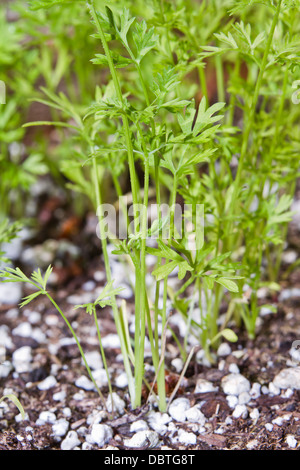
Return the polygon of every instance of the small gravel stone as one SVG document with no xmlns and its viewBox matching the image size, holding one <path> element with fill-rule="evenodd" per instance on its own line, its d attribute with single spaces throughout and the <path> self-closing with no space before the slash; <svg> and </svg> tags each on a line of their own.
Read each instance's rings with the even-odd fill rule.
<svg viewBox="0 0 300 470">
<path fill-rule="evenodd" d="M 234 395 L 227 395 L 226 398 L 228 405 L 231 408 L 235 408 L 238 403 L 238 397 Z"/>
<path fill-rule="evenodd" d="M 17 373 L 22 373 L 30 371 L 31 367 L 32 355 L 32 350 L 30 346 L 24 346 L 14 351 L 12 358 L 13 365 Z"/>
<path fill-rule="evenodd" d="M 230 373 L 235 374 L 239 374 L 240 372 L 239 368 L 238 368 L 237 364 L 233 363 L 230 364 L 228 369 Z"/>
<path fill-rule="evenodd" d="M 21 283 L 0 283 L 0 305 L 3 304 L 11 304 L 9 305 L 19 304 L 23 295 Z"/>
<path fill-rule="evenodd" d="M 133 422 L 130 427 L 130 432 L 135 433 L 142 431 L 149 430 L 149 427 L 145 420 L 138 420 L 134 422 Z"/>
<path fill-rule="evenodd" d="M 113 437 L 113 433 L 112 428 L 105 424 L 102 424 L 96 423 L 92 425 L 91 433 L 86 436 L 86 441 L 90 444 L 94 444 L 100 446 L 98 447 L 102 447 L 109 442 L 109 440 Z"/>
<path fill-rule="evenodd" d="M 87 391 L 90 391 L 95 389 L 95 387 L 92 381 L 87 378 L 89 377 L 83 376 L 78 377 L 75 381 L 75 385 L 79 388 L 81 388 Z"/>
<path fill-rule="evenodd" d="M 250 417 L 254 422 L 255 423 L 256 423 L 260 415 L 260 413 L 258 409 L 259 408 L 255 408 L 251 411 L 250 416 Z"/>
<path fill-rule="evenodd" d="M 219 347 L 218 346 L 217 355 L 220 357 L 225 357 L 231 354 L 232 351 L 230 345 L 227 343 L 221 343 Z"/>
<path fill-rule="evenodd" d="M 243 392 L 239 395 L 238 400 L 239 404 L 242 405 L 249 403 L 251 401 L 251 397 L 249 393 L 247 392 Z"/>
<path fill-rule="evenodd" d="M 271 423 L 266 423 L 265 426 L 266 430 L 270 432 L 273 430 L 273 424 Z"/>
<path fill-rule="evenodd" d="M 248 414 L 248 411 L 246 406 L 244 405 L 240 405 L 238 404 L 235 408 L 232 414 L 233 417 L 236 418 L 243 418 L 243 419 L 247 418 Z"/>
<path fill-rule="evenodd" d="M 167 413 L 156 412 L 154 411 L 150 411 L 148 415 L 147 420 L 151 429 L 152 429 L 161 435 L 164 435 L 168 430 L 167 424 L 169 424 L 172 420 L 171 416 Z"/>
<path fill-rule="evenodd" d="M 110 394 L 106 402 L 107 410 L 111 413 L 113 408 L 118 414 L 123 414 L 125 411 L 125 407 L 126 405 L 124 401 L 117 393 L 114 392 L 113 391 L 112 396 L 112 398 Z M 112 404 L 112 400 L 113 402 L 113 407 Z"/>
<path fill-rule="evenodd" d="M 286 389 L 290 388 L 293 389 L 300 390 L 300 368 L 299 366 L 297 367 L 285 368 L 278 373 L 273 380 L 273 384 L 280 389 Z"/>
<path fill-rule="evenodd" d="M 171 403 L 171 404 L 168 411 L 170 416 L 176 421 L 180 422 L 184 422 L 186 419 L 186 411 L 190 409 L 190 402 L 187 398 L 181 397 L 176 399 Z"/>
<path fill-rule="evenodd" d="M 171 364 L 175 369 L 177 373 L 181 373 L 184 364 L 182 359 L 180 358 L 176 358 L 171 361 Z"/>
<path fill-rule="evenodd" d="M 260 384 L 256 382 L 254 384 L 253 382 L 250 392 L 250 396 L 254 399 L 258 398 L 260 396 L 261 384 Z"/>
<path fill-rule="evenodd" d="M 103 366 L 101 355 L 98 351 L 90 351 L 85 354 L 86 361 L 90 368 L 94 370 L 101 369 Z"/>
<path fill-rule="evenodd" d="M 64 391 L 59 391 L 61 392 L 54 393 L 53 396 L 53 400 L 56 401 L 62 402 L 66 397 L 66 392 Z"/>
<path fill-rule="evenodd" d="M 61 437 L 65 436 L 67 432 L 69 427 L 69 423 L 66 419 L 62 418 L 58 420 L 52 425 L 52 429 L 54 437 Z"/>
<path fill-rule="evenodd" d="M 297 441 L 293 435 L 289 434 L 288 436 L 287 434 L 286 440 L 287 445 L 288 443 L 289 448 L 293 448 L 297 447 Z"/>
<path fill-rule="evenodd" d="M 72 450 L 74 449 L 81 444 L 81 441 L 80 441 L 76 432 L 77 431 L 72 430 L 70 431 L 69 431 L 65 439 L 62 441 L 61 446 L 61 450 Z"/>
<path fill-rule="evenodd" d="M 250 390 L 250 382 L 242 375 L 238 373 L 232 373 L 223 377 L 221 383 L 223 390 L 226 395 L 234 395 L 238 396 L 243 392 L 249 392 Z"/>
<path fill-rule="evenodd" d="M 126 372 L 123 372 L 117 376 L 115 380 L 115 385 L 120 388 L 126 388 L 128 385 L 128 380 Z"/>
<path fill-rule="evenodd" d="M 48 390 L 55 386 L 57 383 L 56 378 L 53 376 L 51 375 L 47 377 L 42 381 L 38 384 L 38 389 L 41 390 Z"/>
<path fill-rule="evenodd" d="M 135 434 L 131 439 L 125 439 L 123 444 L 127 447 L 134 448 L 142 448 L 146 447 L 148 448 L 152 448 L 156 447 L 159 441 L 159 436 L 157 432 L 149 430 L 144 430 L 146 431 L 140 431 Z"/>
<path fill-rule="evenodd" d="M 196 383 L 196 387 L 195 388 L 194 393 L 200 393 L 213 392 L 218 390 L 218 387 L 215 387 L 212 382 L 209 381 L 202 378 L 199 378 Z"/>
<path fill-rule="evenodd" d="M 180 429 L 178 432 L 178 437 L 177 435 L 176 441 L 184 445 L 195 445 L 197 440 L 196 437 L 196 435 L 194 433 L 188 432 L 184 430 Z"/>
<path fill-rule="evenodd" d="M 204 426 L 206 419 L 205 415 L 201 412 L 197 405 L 188 409 L 185 414 L 188 422 L 194 422 L 200 424 L 198 425 Z"/>
<path fill-rule="evenodd" d="M 48 411 L 44 411 L 40 413 L 39 417 L 36 422 L 37 425 L 43 425 L 47 423 L 52 424 L 54 424 L 56 421 L 56 416 L 54 412 Z"/>
<path fill-rule="evenodd" d="M 12 334 L 17 336 L 24 337 L 31 337 L 32 335 L 32 327 L 30 323 L 28 322 L 22 322 L 16 327 L 12 330 Z"/>
</svg>

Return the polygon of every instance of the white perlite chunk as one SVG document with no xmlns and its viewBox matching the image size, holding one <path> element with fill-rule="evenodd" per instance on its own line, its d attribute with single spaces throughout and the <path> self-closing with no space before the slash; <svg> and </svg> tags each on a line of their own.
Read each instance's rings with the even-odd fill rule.
<svg viewBox="0 0 300 470">
<path fill-rule="evenodd" d="M 54 437 L 61 437 L 65 436 L 67 432 L 69 427 L 69 423 L 66 419 L 62 418 L 58 420 L 52 425 L 52 429 Z"/>
<path fill-rule="evenodd" d="M 188 409 L 185 414 L 186 416 L 187 421 L 190 422 L 198 423 L 199 425 L 204 426 L 206 419 L 205 415 L 203 414 L 197 406 L 195 406 Z"/>
<path fill-rule="evenodd" d="M 286 442 L 290 448 L 295 448 L 297 445 L 297 441 L 293 435 L 288 435 L 286 438 Z"/>
<path fill-rule="evenodd" d="M 37 425 L 43 425 L 47 423 L 52 424 L 54 424 L 56 421 L 56 416 L 54 412 L 48 411 L 44 411 L 40 413 L 39 417 L 36 422 Z"/>
<path fill-rule="evenodd" d="M 118 393 L 112 392 L 112 398 L 110 394 L 106 402 L 107 410 L 112 413 L 112 409 L 119 414 L 124 414 L 125 404 L 124 400 L 117 394 Z"/>
<path fill-rule="evenodd" d="M 185 431 L 181 429 L 178 431 L 178 435 L 177 438 L 175 438 L 177 442 L 178 442 L 185 445 L 195 445 L 196 443 L 196 435 L 193 433 Z"/>
<path fill-rule="evenodd" d="M 200 377 L 197 381 L 194 393 L 203 393 L 217 391 L 219 387 L 215 387 L 212 382 L 209 381 L 201 378 Z"/>
<path fill-rule="evenodd" d="M 232 414 L 233 417 L 236 418 L 243 418 L 243 419 L 247 418 L 248 414 L 248 411 L 246 406 L 244 405 L 237 405 L 234 410 Z"/>
<path fill-rule="evenodd" d="M 172 418 L 166 413 L 157 412 L 153 411 L 150 411 L 147 419 L 150 427 L 155 431 L 161 435 L 164 435 L 168 430 L 167 424 L 172 421 Z"/>
<path fill-rule="evenodd" d="M 51 375 L 47 377 L 42 381 L 38 384 L 38 389 L 41 390 L 48 390 L 53 387 L 57 384 L 56 378 L 53 376 Z"/>
<path fill-rule="evenodd" d="M 107 425 L 103 424 L 95 423 L 97 424 L 93 424 L 90 434 L 86 436 L 86 441 L 90 444 L 95 444 L 99 446 L 100 447 L 102 447 L 109 442 L 109 440 L 113 437 L 113 433 L 112 428 Z"/>
<path fill-rule="evenodd" d="M 273 380 L 273 384 L 280 389 L 286 389 L 290 388 L 293 389 L 300 390 L 300 367 L 298 366 L 296 367 L 286 368 L 282 370 L 277 374 Z"/>
<path fill-rule="evenodd" d="M 221 384 L 224 392 L 227 395 L 232 395 L 239 396 L 241 393 L 250 391 L 250 382 L 242 375 L 238 373 L 232 373 L 222 378 Z"/>
<path fill-rule="evenodd" d="M 131 439 L 125 439 L 123 444 L 127 447 L 136 448 L 140 448 L 144 447 L 151 448 L 155 447 L 158 444 L 159 440 L 159 436 L 157 432 L 149 430 L 144 430 L 146 431 L 140 431 L 135 434 Z"/>
<path fill-rule="evenodd" d="M 228 343 L 221 343 L 219 347 L 218 346 L 217 355 L 220 357 L 225 357 L 231 354 L 231 349 Z"/>
<path fill-rule="evenodd" d="M 143 420 L 139 420 L 134 422 L 133 422 L 130 427 L 130 432 L 135 433 L 139 432 L 140 431 L 144 431 L 149 429 L 148 424 Z"/>
<path fill-rule="evenodd" d="M 100 353 L 97 351 L 90 351 L 85 354 L 86 360 L 90 368 L 94 370 L 101 369 L 103 366 L 102 359 Z"/>
<path fill-rule="evenodd" d="M 175 399 L 171 404 L 169 408 L 169 414 L 175 421 L 184 422 L 186 419 L 186 411 L 190 409 L 190 402 L 187 398 L 181 397 L 176 399 Z"/>
<path fill-rule="evenodd" d="M 30 363 L 32 360 L 32 350 L 30 346 L 24 346 L 14 351 L 12 358 L 13 365 L 17 373 L 22 373 L 30 371 Z"/>
<path fill-rule="evenodd" d="M 76 447 L 81 444 L 81 441 L 80 441 L 76 432 L 77 431 L 69 431 L 65 439 L 62 441 L 61 446 L 61 450 L 72 450 Z"/>
<path fill-rule="evenodd" d="M 95 389 L 95 387 L 92 381 L 87 378 L 87 377 L 83 375 L 76 379 L 75 384 L 78 388 L 81 388 L 87 391 L 90 391 Z"/>
</svg>

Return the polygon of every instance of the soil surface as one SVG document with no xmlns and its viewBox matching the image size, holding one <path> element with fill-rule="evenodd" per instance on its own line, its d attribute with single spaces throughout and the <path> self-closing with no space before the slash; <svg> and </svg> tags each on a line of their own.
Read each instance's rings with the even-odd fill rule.
<svg viewBox="0 0 300 470">
<path fill-rule="evenodd" d="M 216 363 L 210 366 L 196 354 L 191 361 L 176 398 L 183 397 L 189 399 L 191 408 L 197 405 L 206 419 L 201 429 L 197 421 L 173 421 L 173 428 L 169 425 L 159 435 L 159 440 L 153 447 L 157 449 L 224 450 L 271 450 L 298 449 L 300 444 L 300 387 L 278 389 L 272 385 L 273 379 L 281 370 L 297 366 L 290 353 L 293 341 L 300 339 L 300 267 L 289 271 L 290 261 L 298 257 L 300 248 L 299 225 L 291 225 L 280 280 L 280 291 L 272 294 L 262 291 L 261 302 L 277 306 L 277 313 L 266 313 L 259 319 L 256 339 L 250 342 L 245 331 L 239 332 L 239 342 L 229 344 L 225 356 L 216 356 Z M 125 402 L 122 410 L 113 416 L 104 411 L 99 397 L 94 390 L 80 384 L 79 378 L 87 375 L 78 350 L 63 320 L 47 300 L 41 296 L 21 310 L 15 303 L 0 303 L 0 327 L 5 334 L 6 344 L 4 363 L 10 367 L 9 372 L 0 374 L 0 396 L 11 391 L 18 396 L 26 413 L 25 420 L 21 420 L 19 412 L 12 402 L 5 400 L 0 404 L 0 450 L 60 450 L 67 433 L 75 431 L 78 441 L 75 448 L 82 449 L 93 423 L 92 417 L 98 413 L 98 422 L 109 425 L 114 432 L 104 445 L 85 444 L 87 449 L 130 449 L 129 440 L 137 431 L 136 421 L 146 423 L 151 410 L 158 411 L 154 401 L 147 402 L 146 392 L 141 409 L 131 410 L 126 382 L 122 381 L 122 369 L 114 324 L 109 307 L 101 312 L 100 324 L 114 392 Z M 99 258 L 99 241 L 95 235 L 95 219 L 88 216 L 83 219 L 65 213 L 64 200 L 58 196 L 39 200 L 38 209 L 41 230 L 28 236 L 14 260 L 14 265 L 19 266 L 29 273 L 39 265 L 47 264 L 48 259 L 55 267 L 50 291 L 78 334 L 84 351 L 91 352 L 98 349 L 97 336 L 93 319 L 81 309 L 74 310 L 74 305 L 86 299 L 105 283 L 104 271 Z M 235 414 L 236 404 L 232 405 L 222 386 L 222 378 L 232 372 L 242 374 L 252 385 L 251 399 L 245 400 L 244 411 L 240 417 Z M 171 393 L 180 375 L 180 354 L 171 336 L 167 344 L 166 356 L 167 378 L 167 393 Z M 15 369 L 14 352 L 25 346 L 29 347 L 31 358 L 24 371 Z M 47 258 L 44 244 L 49 240 L 56 240 L 55 250 Z M 58 436 L 53 427 L 59 421 L 68 422 L 65 432 Z M 198 391 L 202 378 L 214 386 L 212 391 Z M 125 292 L 128 312 L 133 312 L 133 300 L 130 290 Z M 102 394 L 108 398 L 108 388 L 103 377 Z M 153 371 L 149 357 L 148 381 L 153 380 Z M 52 386 L 47 387 L 44 380 L 50 377 L 54 378 Z M 182 430 L 196 437 L 192 442 Z M 32 292 L 26 285 L 22 296 Z M 257 383 L 258 394 L 253 392 L 253 383 Z M 47 419 L 43 412 L 51 412 Z M 40 245 L 44 246 L 43 250 L 37 251 Z"/>
</svg>

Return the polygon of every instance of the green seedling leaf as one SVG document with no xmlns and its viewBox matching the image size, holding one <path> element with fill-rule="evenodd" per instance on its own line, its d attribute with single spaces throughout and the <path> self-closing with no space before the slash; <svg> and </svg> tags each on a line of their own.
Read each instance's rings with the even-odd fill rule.
<svg viewBox="0 0 300 470">
<path fill-rule="evenodd" d="M 23 421 L 25 418 L 25 412 L 23 407 L 17 397 L 13 394 L 8 394 L 6 395 L 5 395 L 0 398 L 0 402 L 6 399 L 8 399 L 13 402 L 18 409 L 21 414 Z"/>
<path fill-rule="evenodd" d="M 172 272 L 178 265 L 177 261 L 172 261 L 159 267 L 154 270 L 153 270 L 152 274 L 155 276 L 157 281 L 161 280 L 170 275 Z"/>
<path fill-rule="evenodd" d="M 238 293 L 239 291 L 238 287 L 236 283 L 229 279 L 224 278 L 220 277 L 222 278 L 216 278 L 215 281 L 216 282 L 220 284 L 225 287 L 225 288 L 231 292 L 233 292 Z"/>
<path fill-rule="evenodd" d="M 237 336 L 234 332 L 234 331 L 228 328 L 227 328 L 223 330 L 222 329 L 221 334 L 227 341 L 232 342 L 236 342 L 238 341 L 238 337 Z"/>
</svg>

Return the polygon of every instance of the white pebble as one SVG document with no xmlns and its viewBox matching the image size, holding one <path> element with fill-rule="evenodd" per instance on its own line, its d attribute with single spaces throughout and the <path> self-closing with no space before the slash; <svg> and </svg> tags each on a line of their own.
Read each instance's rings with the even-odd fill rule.
<svg viewBox="0 0 300 470">
<path fill-rule="evenodd" d="M 54 412 L 48 411 L 44 411 L 40 413 L 39 417 L 36 422 L 37 425 L 43 425 L 47 423 L 52 424 L 54 424 L 56 421 L 56 416 Z"/>
<path fill-rule="evenodd" d="M 175 369 L 177 373 L 181 373 L 184 364 L 182 359 L 180 358 L 176 358 L 171 361 L 171 364 Z"/>
<path fill-rule="evenodd" d="M 70 431 L 69 431 L 65 439 L 62 441 L 61 446 L 61 450 L 72 450 L 74 449 L 81 444 L 81 441 L 80 441 L 76 432 L 77 431 L 72 430 Z"/>
<path fill-rule="evenodd" d="M 123 444 L 127 447 L 136 448 L 140 448 L 144 447 L 151 448 L 156 447 L 159 441 L 159 436 L 157 432 L 149 430 L 144 430 L 146 431 L 140 431 L 135 434 L 131 439 L 125 439 Z"/>
<path fill-rule="evenodd" d="M 251 412 L 250 414 L 250 418 L 256 423 L 260 415 L 260 413 L 258 409 L 259 408 L 254 408 Z"/>
<path fill-rule="evenodd" d="M 21 322 L 17 327 L 12 330 L 12 334 L 17 336 L 24 337 L 31 337 L 32 333 L 32 327 L 30 323 L 28 322 Z"/>
<path fill-rule="evenodd" d="M 229 344 L 224 342 L 225 343 L 221 343 L 219 347 L 218 346 L 217 355 L 220 357 L 225 357 L 231 354 L 232 351 L 230 346 Z"/>
<path fill-rule="evenodd" d="M 247 392 L 243 392 L 239 395 L 238 400 L 239 404 L 241 405 L 246 404 L 250 402 L 251 398 L 250 394 Z"/>
<path fill-rule="evenodd" d="M 270 432 L 273 430 L 273 424 L 271 423 L 266 423 L 265 426 L 266 430 Z"/>
<path fill-rule="evenodd" d="M 184 445 L 195 445 L 196 443 L 196 435 L 193 433 L 185 431 L 181 429 L 178 431 L 178 435 L 176 439 L 177 441 L 178 442 Z"/>
<path fill-rule="evenodd" d="M 227 395 L 234 395 L 238 396 L 243 392 L 249 392 L 250 390 L 250 382 L 242 375 L 238 373 L 232 373 L 222 378 L 221 384 L 224 392 Z"/>
<path fill-rule="evenodd" d="M 180 422 L 184 422 L 186 419 L 186 412 L 190 407 L 190 402 L 187 398 L 181 397 L 176 399 L 171 403 L 171 404 L 168 411 L 170 416 L 176 421 Z"/>
<path fill-rule="evenodd" d="M 250 392 L 250 396 L 254 399 L 258 398 L 260 395 L 261 385 L 259 383 L 255 382 L 254 384 L 253 382 Z"/>
<path fill-rule="evenodd" d="M 244 405 L 237 405 L 234 410 L 232 414 L 233 417 L 236 418 L 243 418 L 243 419 L 247 418 L 248 414 L 248 411 L 246 406 Z"/>
<path fill-rule="evenodd" d="M 58 420 L 52 425 L 52 427 L 53 435 L 56 437 L 60 437 L 65 436 L 67 432 L 69 427 L 69 423 L 66 419 L 62 418 Z"/>
<path fill-rule="evenodd" d="M 234 395 L 227 395 L 226 398 L 228 405 L 231 408 L 235 408 L 238 403 L 238 397 Z"/>
<path fill-rule="evenodd" d="M 24 346 L 20 348 L 16 350 L 15 350 L 12 356 L 13 365 L 17 373 L 29 372 L 30 368 L 30 363 L 32 359 L 32 350 L 30 346 Z"/>
<path fill-rule="evenodd" d="M 119 388 L 126 388 L 128 385 L 128 380 L 126 372 L 122 372 L 116 377 L 115 381 L 115 385 Z"/>
<path fill-rule="evenodd" d="M 98 447 L 102 447 L 109 442 L 109 440 L 113 437 L 113 433 L 112 428 L 105 424 L 102 424 L 96 423 L 92 425 L 91 433 L 86 436 L 86 441 L 90 444 L 94 444 L 100 446 Z"/>
<path fill-rule="evenodd" d="M 279 395 L 280 393 L 280 389 L 276 386 L 275 386 L 273 382 L 270 382 L 269 385 L 269 391 L 271 395 Z"/>
<path fill-rule="evenodd" d="M 289 434 L 286 438 L 286 442 L 290 448 L 295 448 L 297 445 L 297 441 L 293 435 Z"/>
<path fill-rule="evenodd" d="M 82 375 L 75 380 L 75 385 L 79 388 L 81 388 L 87 391 L 90 391 L 95 389 L 95 387 L 92 381 L 88 379 L 89 378 L 83 375 Z"/>
<path fill-rule="evenodd" d="M 54 401 L 58 401 L 62 402 L 66 397 L 66 393 L 65 391 L 61 391 L 53 394 L 53 399 Z"/>
<path fill-rule="evenodd" d="M 202 378 L 198 378 L 194 392 L 195 393 L 203 393 L 217 391 L 219 387 L 215 387 L 212 382 L 209 381 Z"/>
<path fill-rule="evenodd" d="M 102 360 L 100 352 L 96 351 L 90 351 L 86 353 L 85 352 L 85 356 L 87 363 L 91 369 L 96 370 L 102 368 L 103 366 Z"/>
<path fill-rule="evenodd" d="M 300 390 L 300 368 L 299 366 L 297 367 L 292 367 L 281 370 L 275 377 L 273 380 L 274 385 L 279 388 L 281 389 L 285 389 L 289 388 L 293 389 Z"/>
<path fill-rule="evenodd" d="M 230 364 L 228 369 L 230 373 L 235 374 L 239 374 L 240 371 L 237 365 L 238 364 L 232 363 Z"/>
<path fill-rule="evenodd" d="M 111 398 L 111 395 L 110 394 L 106 402 L 107 409 L 110 413 L 113 410 L 119 414 L 122 414 L 126 411 L 124 410 L 126 405 L 124 401 L 117 393 L 113 392 Z"/>
<path fill-rule="evenodd" d="M 149 428 L 147 423 L 143 420 L 138 420 L 134 422 L 133 422 L 130 427 L 130 432 L 135 433 L 141 431 L 148 430 Z"/>
<path fill-rule="evenodd" d="M 188 422 L 197 422 L 199 425 L 204 426 L 206 419 L 205 415 L 203 414 L 197 406 L 193 406 L 186 411 L 186 418 Z"/>
<path fill-rule="evenodd" d="M 42 381 L 38 384 L 38 389 L 41 390 L 48 390 L 53 387 L 57 384 L 56 378 L 53 376 L 51 375 L 47 377 Z"/>
<path fill-rule="evenodd" d="M 168 413 L 164 413 L 152 411 L 149 411 L 147 419 L 149 424 L 152 429 L 161 435 L 164 435 L 168 430 L 167 424 L 169 424 L 172 420 L 172 419 Z"/>
</svg>

